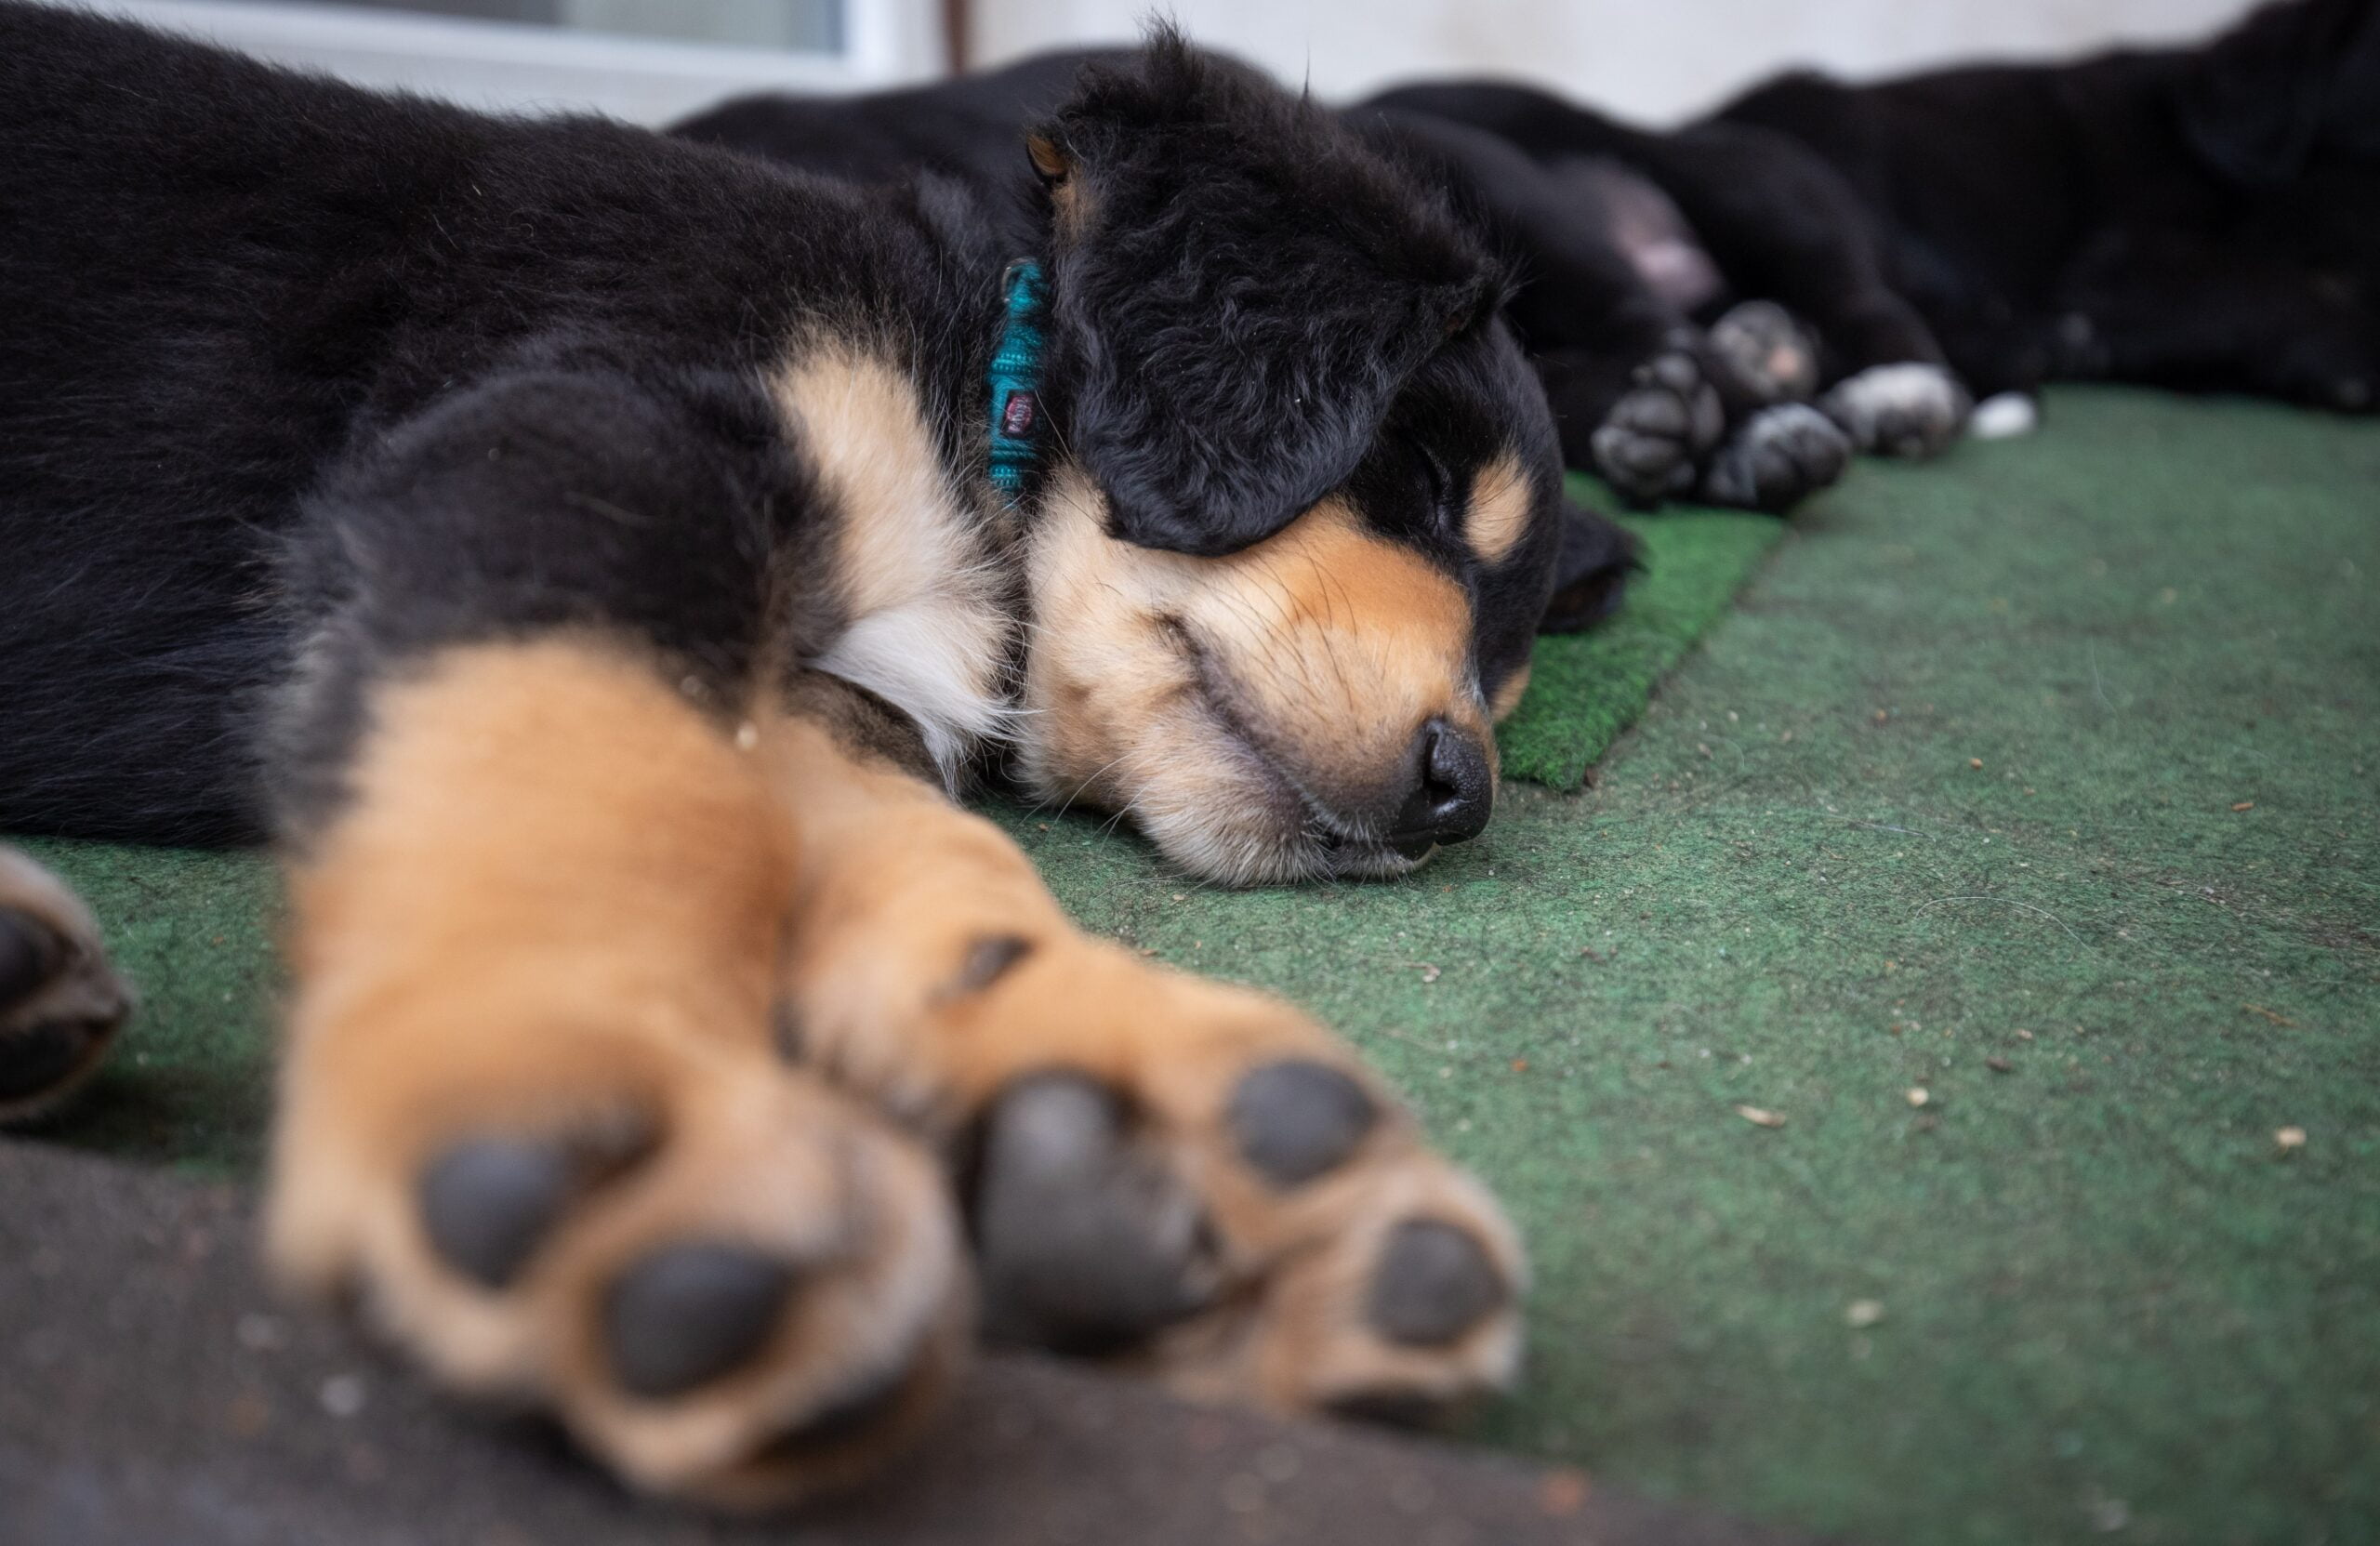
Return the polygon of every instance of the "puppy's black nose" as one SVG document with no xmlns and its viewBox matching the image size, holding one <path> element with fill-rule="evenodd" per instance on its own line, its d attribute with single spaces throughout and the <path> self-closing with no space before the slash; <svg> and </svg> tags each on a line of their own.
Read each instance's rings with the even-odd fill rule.
<svg viewBox="0 0 2380 1546">
<path fill-rule="evenodd" d="M 1493 806 L 1494 782 L 1486 748 L 1474 736 L 1435 719 L 1424 725 L 1417 736 L 1413 764 L 1415 781 L 1388 836 L 1390 843 L 1408 857 L 1418 858 L 1434 846 L 1468 840 L 1485 828 Z"/>
</svg>

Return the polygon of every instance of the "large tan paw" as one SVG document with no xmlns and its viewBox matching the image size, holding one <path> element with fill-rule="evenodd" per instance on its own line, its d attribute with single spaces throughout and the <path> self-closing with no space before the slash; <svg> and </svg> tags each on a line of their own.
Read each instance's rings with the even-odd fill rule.
<svg viewBox="0 0 2380 1546">
<path fill-rule="evenodd" d="M 1245 1399 L 1271 1408 L 1426 1421 L 1508 1383 L 1517 1366 L 1525 1267 L 1515 1235 L 1486 1191 L 1427 1148 L 1413 1120 L 1346 1050 L 1281 1004 L 1209 983 L 1151 971 L 1100 946 L 1095 969 L 1071 971 L 1056 951 L 1042 982 L 1022 973 L 1001 1015 L 1035 1013 L 1034 998 L 1089 1000 L 1114 1024 L 1112 1050 L 1083 1049 L 1005 1082 L 979 1116 L 968 1191 L 987 1329 L 998 1338 L 1116 1357 L 1195 1397 Z"/>
<path fill-rule="evenodd" d="M 1287 1006 L 1260 995 L 1154 968 L 1115 947 L 1034 918 L 1025 933 L 944 932 L 938 945 L 912 933 L 909 975 L 931 987 L 894 1011 L 879 991 L 867 1031 L 824 1007 L 813 1013 L 812 1055 L 842 1080 L 951 1123 L 975 1250 L 985 1330 L 995 1339 L 1117 1361 L 1197 1397 L 1247 1400 L 1270 1408 L 1425 1420 L 1509 1383 L 1518 1362 L 1526 1269 L 1516 1235 L 1486 1191 L 1427 1147 L 1413 1119 L 1346 1047 Z M 815 957 L 810 1004 L 832 1006 L 835 968 Z M 933 1101 L 918 1100 L 920 1078 L 939 1087 Z M 847 971 L 861 953 L 837 953 Z"/>
<path fill-rule="evenodd" d="M 935 1409 L 969 1337 L 964 1262 L 945 1183 L 930 1154 L 856 1103 L 761 1054 L 676 1035 L 659 1011 L 641 1026 L 597 1004 L 529 1000 L 483 978 L 466 1008 L 432 1001 L 368 1004 L 369 1035 L 309 1028 L 287 1065 L 270 1222 L 274 1261 L 298 1284 L 352 1295 L 372 1321 L 450 1387 L 550 1407 L 589 1450 L 643 1487 L 742 1507 L 787 1502 L 854 1478 L 908 1438 Z"/>
<path fill-rule="evenodd" d="M 50 1108 L 98 1068 L 132 1006 L 133 997 L 111 965 L 91 912 L 63 884 L 21 854 L 0 847 L 0 1124 L 35 1116 Z"/>
</svg>

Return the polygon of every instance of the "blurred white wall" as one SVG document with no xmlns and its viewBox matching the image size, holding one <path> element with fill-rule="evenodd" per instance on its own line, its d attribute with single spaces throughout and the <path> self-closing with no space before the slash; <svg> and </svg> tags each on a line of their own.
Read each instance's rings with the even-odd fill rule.
<svg viewBox="0 0 2380 1546">
<path fill-rule="evenodd" d="M 1531 78 L 1628 116 L 1658 122 L 1681 118 L 1782 67 L 1807 64 L 1858 78 L 1977 57 L 2056 58 L 2123 42 L 2173 42 L 2209 33 L 2250 8 L 2251 0 L 974 0 L 972 44 L 977 64 L 996 63 L 1051 47 L 1130 40 L 1144 18 L 1163 6 L 1200 42 L 1238 54 L 1291 81 L 1309 80 L 1318 93 L 1337 99 L 1418 76 L 1488 73 Z"/>
</svg>

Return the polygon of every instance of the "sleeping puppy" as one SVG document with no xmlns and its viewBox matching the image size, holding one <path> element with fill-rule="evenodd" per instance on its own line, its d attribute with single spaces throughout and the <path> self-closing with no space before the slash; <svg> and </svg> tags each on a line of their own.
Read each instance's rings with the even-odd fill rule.
<svg viewBox="0 0 2380 1546">
<path fill-rule="evenodd" d="M 1773 82 L 1722 110 L 1720 121 L 1780 135 L 1813 152 L 1858 192 L 1884 272 L 1931 327 L 1950 362 L 1979 393 L 2029 392 L 2043 379 L 2103 380 L 2264 395 L 2314 406 L 2369 411 L 2380 371 L 2380 7 L 2372 0 L 2297 0 L 2268 6 L 2201 47 L 2111 53 L 2066 66 L 1958 69 L 1856 88 L 1805 75 Z"/>
<path fill-rule="evenodd" d="M 1414 1121 L 1346 1048 L 1286 1004 L 1166 971 L 1071 927 L 1017 849 L 948 797 L 970 765 L 1006 746 L 1043 788 L 1094 788 L 1199 873 L 1242 879 L 1399 872 L 1487 819 L 1494 718 L 1517 694 L 1535 624 L 1574 577 L 1548 424 L 1497 321 L 1498 271 L 1441 198 L 1307 105 L 1172 38 L 1084 75 L 1025 140 L 1037 176 L 1021 218 L 948 177 L 842 183 L 594 120 L 511 121 L 364 93 L 66 9 L 0 4 L 0 825 L 166 842 L 275 837 L 286 863 L 290 997 L 266 1214 L 271 1258 L 289 1283 L 352 1302 L 439 1383 L 552 1410 L 590 1451 L 639 1486 L 747 1505 L 798 1498 L 866 1471 L 936 1409 L 977 1321 L 1004 1338 L 1110 1357 L 1186 1391 L 1294 1410 L 1439 1408 L 1502 1384 L 1517 1362 L 1522 1255 L 1492 1199 L 1425 1147 Z M 38 870 L 0 864 L 0 1103 L 32 1111 L 95 1062 L 125 1007 L 86 912 Z"/>
<path fill-rule="evenodd" d="M 2373 403 L 2380 256 L 2380 8 L 2370 0 L 2300 0 L 2269 7 L 2202 48 L 2114 53 L 2070 65 L 1969 67 L 1859 86 L 1798 74 L 1759 87 L 1702 123 L 1667 136 L 1639 131 L 1529 88 L 1489 83 L 1432 85 L 1386 93 L 1375 105 L 1484 134 L 1522 153 L 1526 168 L 1492 190 L 1531 260 L 1554 264 L 1580 246 L 1632 252 L 1647 288 L 1646 250 L 1677 271 L 1679 244 L 1706 257 L 1728 293 L 1774 297 L 1816 326 L 1826 411 L 1862 448 L 1923 456 L 1941 446 L 1962 423 L 1969 395 L 2030 394 L 2044 379 L 2108 380 L 2258 394 L 2353 411 Z M 1607 379 L 1567 395 L 1558 371 L 1550 376 L 1568 445 L 1608 426 L 1616 475 L 1694 465 L 1694 436 L 1634 436 Z M 1648 183 L 1680 218 L 1654 242 L 1630 238 L 1608 190 Z M 1596 299 L 1522 324 L 1542 360 L 1548 339 L 1593 338 L 1620 307 Z M 1688 397 L 1724 369 L 1667 367 Z M 1525 289 L 1554 307 L 1591 289 L 1572 284 Z M 1691 416 L 1659 403 L 1656 429 Z"/>
<path fill-rule="evenodd" d="M 671 132 L 695 140 L 742 150 L 809 170 L 866 180 L 910 176 L 921 168 L 966 180 L 996 208 L 1018 217 L 1030 207 L 1022 185 L 1031 181 L 1025 158 L 1016 148 L 1018 130 L 1045 117 L 1084 68 L 1112 62 L 1116 55 L 1095 50 L 1054 53 L 923 87 L 857 96 L 816 97 L 762 94 L 734 99 L 681 123 Z M 1392 416 L 1390 436 L 1411 448 L 1413 462 L 1435 487 L 1475 486 L 1500 449 L 1516 439 L 1495 425 L 1544 423 L 1547 416 L 1517 351 L 1508 318 L 1482 328 L 1468 371 L 1441 370 L 1414 384 Z M 1556 602 L 1542 620 L 1548 631 L 1585 627 L 1615 608 L 1633 560 L 1633 544 L 1621 530 L 1585 510 L 1566 511 L 1566 553 Z M 1453 162 L 1424 134 L 1367 116 L 1348 120 L 1374 150 L 1424 182 L 1497 253 L 1513 247 L 1493 206 L 1474 197 L 1468 168 Z M 1552 442 L 1537 435 L 1547 467 L 1529 469 L 1533 479 L 1554 471 Z M 1383 457 L 1371 473 L 1394 480 L 1394 457 Z M 1507 293 L 1522 276 L 1502 276 Z"/>
<path fill-rule="evenodd" d="M 1865 216 L 1852 189 L 1814 156 L 1764 131 L 1708 123 L 1666 135 L 1634 128 L 1532 88 L 1492 82 L 1405 86 L 1375 97 L 1359 111 L 1416 126 L 1461 161 L 1531 279 L 1516 291 L 1512 315 L 1547 382 L 1571 464 L 1592 468 L 1638 501 L 1681 496 L 1778 510 L 1838 479 L 1854 452 L 1930 456 L 1955 436 L 1967 403 L 1920 317 L 1884 285 L 1863 235 Z M 1868 411 L 1876 383 L 1871 365 L 1922 365 L 1897 377 L 1921 383 L 1897 414 Z"/>
<path fill-rule="evenodd" d="M 1641 247 L 1621 218 L 1582 226 L 1580 199 L 1501 139 L 1425 114 L 1359 107 L 1344 120 L 1373 147 L 1436 187 L 1494 250 L 1516 255 L 1505 314 L 1551 390 L 1568 465 L 1598 471 L 1640 503 L 1674 494 L 1752 508 L 1779 509 L 1840 475 L 1850 449 L 1840 430 L 1793 398 L 1809 394 L 1807 347 L 1773 306 L 1739 309 L 1707 334 L 1692 320 L 1719 296 L 1719 280 L 1688 237 L 1664 250 L 1687 254 L 1709 280 L 1699 291 L 1694 274 L 1639 274 Z M 1020 171 L 1012 145 L 1014 130 L 1044 113 L 1097 52 L 1064 52 L 925 87 L 858 97 L 806 98 L 770 94 L 734 99 L 679 125 L 672 132 L 816 170 L 862 178 L 897 176 L 923 165 L 1004 193 Z M 1571 621 L 1587 621 L 1617 594 L 1606 565 L 1598 583 L 1579 588 L 1594 610 L 1565 609 Z M 1641 178 L 1607 187 L 1614 199 L 1667 208 L 1660 193 Z M 1583 555 L 1616 551 L 1609 531 L 1580 519 L 1573 530 Z M 1477 408 L 1495 417 L 1524 411 L 1521 403 L 1480 400 Z M 1774 367 L 1793 348 L 1805 351 L 1781 378 Z"/>
<path fill-rule="evenodd" d="M 1569 465 L 1598 473 L 1633 503 L 1680 496 L 1740 508 L 1782 510 L 1842 476 L 1853 448 L 1844 430 L 1807 404 L 1822 363 L 1807 330 L 1746 282 L 1746 275 L 1715 260 L 1702 232 L 1717 223 L 1707 209 L 1692 221 L 1659 178 L 1639 168 L 1676 153 L 1667 139 L 1563 106 L 1558 128 L 1572 139 L 1560 154 L 1540 154 L 1525 126 L 1502 115 L 1538 94 L 1493 86 L 1419 86 L 1388 92 L 1346 112 L 1351 123 L 1424 144 L 1442 160 L 1521 274 L 1506 311 L 1545 384 Z M 1723 197 L 1738 179 L 1716 179 Z"/>
</svg>

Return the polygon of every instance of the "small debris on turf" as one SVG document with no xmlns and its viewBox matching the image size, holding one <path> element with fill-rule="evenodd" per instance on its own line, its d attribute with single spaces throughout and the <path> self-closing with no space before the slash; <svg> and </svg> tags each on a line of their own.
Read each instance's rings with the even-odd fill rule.
<svg viewBox="0 0 2380 1546">
<path fill-rule="evenodd" d="M 1874 1326 L 1884 1318 L 1885 1310 L 1881 1301 L 1863 1299 L 1851 1302 L 1845 1309 L 1844 1318 L 1847 1325 L 1856 1329 L 1864 1329 Z"/>
<path fill-rule="evenodd" d="M 1738 1104 L 1732 1109 L 1743 1119 L 1756 1126 L 1767 1129 L 1781 1128 L 1786 1122 L 1785 1116 L 1749 1104 Z"/>
<path fill-rule="evenodd" d="M 1932 1101 L 1930 1091 L 1924 1087 L 1912 1087 L 1905 1092 L 1908 1104 L 1913 1108 L 1922 1108 L 1927 1106 Z"/>
<path fill-rule="evenodd" d="M 2302 1127 L 2289 1126 L 2279 1129 L 2273 1136 L 2278 1149 L 2284 1156 L 2304 1147 L 2307 1140 L 2307 1132 Z"/>
<path fill-rule="evenodd" d="M 1971 758 L 1968 764 L 1971 769 L 1979 771 L 1985 765 L 1980 758 Z"/>
<path fill-rule="evenodd" d="M 2009 1060 L 1996 1055 L 1985 1059 L 1986 1066 L 1994 1072 L 2004 1074 L 2012 1072 L 2014 1065 Z"/>
<path fill-rule="evenodd" d="M 1510 1064 L 1511 1071 L 1515 1074 L 1526 1074 L 1528 1070 L 1530 1065 L 1527 1058 L 1514 1058 Z"/>
<path fill-rule="evenodd" d="M 2294 1028 L 2296 1023 L 2270 1009 L 2252 1003 L 2242 1003 L 2241 1008 L 2245 1011 L 2262 1017 L 2279 1026 Z"/>
<path fill-rule="evenodd" d="M 2234 813 L 2242 813 L 2254 810 L 2254 801 L 2240 801 L 2231 805 L 2230 810 Z"/>
<path fill-rule="evenodd" d="M 2018 1028 L 2014 1033 L 2016 1038 L 2022 1041 L 2030 1042 L 2034 1039 L 2034 1035 L 2030 1029 Z"/>
</svg>

